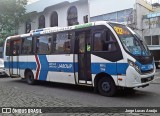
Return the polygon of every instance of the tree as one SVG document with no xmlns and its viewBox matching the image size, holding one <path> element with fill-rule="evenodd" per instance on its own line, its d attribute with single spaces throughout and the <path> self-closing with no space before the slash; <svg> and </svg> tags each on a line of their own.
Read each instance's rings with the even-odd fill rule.
<svg viewBox="0 0 160 116">
<path fill-rule="evenodd" d="M 27 4 L 27 0 L 1 0 L 0 3 L 0 38 L 4 39 L 7 36 L 9 36 L 17 33 L 19 26 L 20 23 L 25 21 L 26 20 L 25 16 L 26 18 L 26 12 L 25 5 Z"/>
</svg>

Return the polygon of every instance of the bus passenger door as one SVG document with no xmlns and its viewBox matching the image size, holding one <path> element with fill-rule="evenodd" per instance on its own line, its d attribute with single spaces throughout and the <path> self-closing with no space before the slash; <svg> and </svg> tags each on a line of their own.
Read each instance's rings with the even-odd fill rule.
<svg viewBox="0 0 160 116">
<path fill-rule="evenodd" d="M 77 61 L 78 59 L 78 83 L 81 84 L 92 84 L 91 81 L 92 81 L 91 74 L 91 45 L 90 47 L 91 43 L 91 39 L 90 32 L 89 30 L 87 31 L 76 32 L 76 38 L 77 36 L 76 41 L 75 48 L 77 48 L 78 56 Z"/>
<path fill-rule="evenodd" d="M 10 48 L 11 54 L 9 58 L 10 65 L 9 66 L 9 71 L 11 76 L 18 76 L 19 74 L 19 60 L 20 46 L 20 40 L 13 40 L 12 42 L 11 40 L 11 44 L 10 42 L 11 46 Z"/>
</svg>

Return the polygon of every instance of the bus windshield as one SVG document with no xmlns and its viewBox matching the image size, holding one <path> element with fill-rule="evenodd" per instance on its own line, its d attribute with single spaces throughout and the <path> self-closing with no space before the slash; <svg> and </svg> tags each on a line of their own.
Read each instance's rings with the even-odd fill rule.
<svg viewBox="0 0 160 116">
<path fill-rule="evenodd" d="M 123 45 L 124 48 L 130 53 L 135 56 L 150 56 L 151 54 L 147 47 L 143 42 L 144 41 L 140 40 L 139 36 L 136 35 L 136 32 L 135 34 L 128 28 L 124 25 L 112 23 L 110 23 L 113 28 L 117 34 L 120 40 Z"/>
</svg>

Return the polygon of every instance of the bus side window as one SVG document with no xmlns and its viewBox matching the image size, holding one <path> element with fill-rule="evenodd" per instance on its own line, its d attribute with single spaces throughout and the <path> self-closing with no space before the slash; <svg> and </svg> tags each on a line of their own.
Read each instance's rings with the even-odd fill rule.
<svg viewBox="0 0 160 116">
<path fill-rule="evenodd" d="M 118 50 L 117 49 L 116 45 L 117 43 L 115 37 L 111 31 L 109 30 L 107 31 L 106 32 L 106 37 L 104 41 L 105 41 L 104 50 L 110 52 Z"/>
<path fill-rule="evenodd" d="M 7 40 L 6 49 L 6 56 L 10 56 L 11 55 L 10 42 L 11 41 Z"/>
<path fill-rule="evenodd" d="M 28 38 L 23 38 L 22 41 L 22 50 L 21 54 L 25 55 L 26 53 L 26 55 L 34 53 L 32 51 L 32 37 L 26 37 Z"/>
<path fill-rule="evenodd" d="M 68 36 L 68 32 L 60 32 L 62 33 L 57 33 L 56 36 L 56 40 L 54 40 L 53 45 L 55 49 L 55 52 L 53 53 L 62 54 L 66 54 L 71 53 L 71 40 L 69 34 Z"/>
<path fill-rule="evenodd" d="M 94 50 L 95 51 L 103 51 L 103 47 L 102 34 L 101 32 L 98 32 L 94 34 L 94 48 L 93 46 Z"/>
<path fill-rule="evenodd" d="M 54 41 L 52 43 L 51 49 L 53 50 L 51 50 L 54 54 L 56 51 L 56 34 L 53 34 L 52 38 L 54 38 L 50 41 Z"/>
<path fill-rule="evenodd" d="M 20 54 L 20 49 L 21 41 L 19 40 L 14 40 L 13 42 L 13 46 L 11 47 L 13 47 L 12 51 L 12 55 L 15 56 Z"/>
<path fill-rule="evenodd" d="M 106 32 L 101 33 L 103 32 L 98 32 L 94 33 L 93 40 L 94 38 L 94 51 L 102 51 L 111 52 L 116 50 L 116 42 L 113 34 L 109 31 L 104 31 Z"/>
<path fill-rule="evenodd" d="M 51 40 L 52 36 L 50 35 L 44 35 L 37 37 L 36 42 L 36 50 L 38 54 L 50 54 L 51 52 Z"/>
</svg>

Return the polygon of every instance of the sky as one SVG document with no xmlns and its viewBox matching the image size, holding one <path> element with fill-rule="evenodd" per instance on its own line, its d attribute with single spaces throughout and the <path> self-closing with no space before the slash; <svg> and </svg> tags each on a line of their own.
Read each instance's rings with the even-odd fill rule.
<svg viewBox="0 0 160 116">
<path fill-rule="evenodd" d="M 159 4 L 160 0 L 145 0 L 149 2 L 149 3 L 153 3 L 158 2 Z"/>
<path fill-rule="evenodd" d="M 28 4 L 30 4 L 36 1 L 39 1 L 37 0 L 28 0 Z"/>
<path fill-rule="evenodd" d="M 159 4 L 160 0 L 146 0 L 147 2 L 152 3 L 158 2 Z M 36 1 L 39 1 L 37 0 L 29 0 L 28 4 L 32 3 Z M 69 1 L 70 0 L 68 0 L 68 1 Z"/>
</svg>

